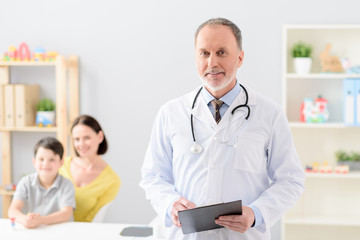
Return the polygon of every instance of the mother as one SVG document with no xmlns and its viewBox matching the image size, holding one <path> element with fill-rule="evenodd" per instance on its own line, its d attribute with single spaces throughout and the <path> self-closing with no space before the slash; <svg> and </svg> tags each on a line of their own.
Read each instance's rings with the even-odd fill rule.
<svg viewBox="0 0 360 240">
<path fill-rule="evenodd" d="M 121 182 L 119 177 L 109 165 L 103 160 L 102 155 L 106 153 L 108 146 L 103 130 L 97 120 L 90 116 L 86 115 L 80 115 L 73 123 L 71 130 L 76 156 L 66 158 L 63 166 L 60 170 L 60 174 L 69 179 L 73 182 L 75 189 L 76 208 L 74 212 L 74 221 L 91 222 L 99 210 L 105 205 L 114 200 L 119 190 Z"/>
</svg>

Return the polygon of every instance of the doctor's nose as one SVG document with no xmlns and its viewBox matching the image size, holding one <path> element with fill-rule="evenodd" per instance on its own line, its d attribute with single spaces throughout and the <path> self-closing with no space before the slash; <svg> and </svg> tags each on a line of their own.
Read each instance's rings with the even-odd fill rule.
<svg viewBox="0 0 360 240">
<path fill-rule="evenodd" d="M 218 58 L 215 54 L 211 54 L 208 58 L 208 67 L 214 68 L 212 67 L 217 67 L 218 63 Z"/>
</svg>

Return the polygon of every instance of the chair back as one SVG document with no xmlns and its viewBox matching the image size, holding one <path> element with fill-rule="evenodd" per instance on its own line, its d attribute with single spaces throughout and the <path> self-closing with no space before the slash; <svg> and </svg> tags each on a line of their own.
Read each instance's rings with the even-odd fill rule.
<svg viewBox="0 0 360 240">
<path fill-rule="evenodd" d="M 111 202 L 105 205 L 99 210 L 95 216 L 92 221 L 94 223 L 102 223 L 104 219 L 109 206 L 111 205 Z"/>
</svg>

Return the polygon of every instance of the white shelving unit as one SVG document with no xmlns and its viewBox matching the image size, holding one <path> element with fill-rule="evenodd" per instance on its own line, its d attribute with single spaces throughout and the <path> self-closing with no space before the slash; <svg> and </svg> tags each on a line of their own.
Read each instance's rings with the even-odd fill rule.
<svg viewBox="0 0 360 240">
<path fill-rule="evenodd" d="M 353 65 L 360 65 L 360 25 L 286 25 L 283 29 L 283 61 L 282 102 L 288 118 L 297 150 L 303 166 L 316 162 L 320 164 L 326 160 L 332 167 L 336 165 L 335 153 L 337 150 L 360 151 L 360 127 L 349 127 L 343 124 L 342 80 L 346 78 L 360 78 L 359 74 L 331 73 L 321 73 L 321 64 L 318 57 L 320 52 L 325 49 L 326 44 L 331 43 L 330 55 L 335 55 L 341 57 L 348 57 Z M 305 191 L 297 205 L 286 214 L 282 222 L 282 240 L 310 240 L 325 239 L 330 240 L 341 239 L 352 240 L 359 239 L 360 233 L 360 173 L 356 172 L 345 174 L 306 173 Z M 329 115 L 329 122 L 322 124 L 309 124 L 300 122 L 300 107 L 304 98 L 316 98 L 319 94 L 328 100 Z M 293 61 L 291 54 L 291 48 L 297 41 L 302 41 L 312 45 L 313 49 L 312 57 L 313 61 L 311 73 L 302 75 L 294 74 Z"/>
</svg>

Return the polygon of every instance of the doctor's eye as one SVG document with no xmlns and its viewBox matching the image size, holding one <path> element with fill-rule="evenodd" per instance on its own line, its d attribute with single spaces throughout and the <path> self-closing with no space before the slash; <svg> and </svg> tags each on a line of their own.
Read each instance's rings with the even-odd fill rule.
<svg viewBox="0 0 360 240">
<path fill-rule="evenodd" d="M 203 51 L 201 51 L 200 54 L 200 56 L 208 56 L 209 54 L 209 52 Z"/>
<path fill-rule="evenodd" d="M 226 54 L 227 53 L 223 50 L 220 51 L 219 52 L 218 50 L 217 55 L 221 56 Z"/>
</svg>

